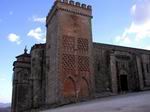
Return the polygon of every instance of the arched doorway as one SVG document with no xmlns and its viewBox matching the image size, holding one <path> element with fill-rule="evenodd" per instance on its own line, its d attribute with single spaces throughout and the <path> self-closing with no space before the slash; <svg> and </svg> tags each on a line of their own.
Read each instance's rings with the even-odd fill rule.
<svg viewBox="0 0 150 112">
<path fill-rule="evenodd" d="M 80 84 L 80 96 L 83 97 L 88 97 L 89 95 L 89 88 L 87 80 L 84 78 L 82 78 Z"/>
<path fill-rule="evenodd" d="M 128 87 L 128 73 L 126 69 L 120 69 L 118 75 L 118 92 L 127 92 L 129 90 Z"/>
<path fill-rule="evenodd" d="M 64 97 L 75 97 L 76 91 L 75 81 L 70 77 L 68 77 L 65 81 L 64 83 L 63 92 Z"/>
</svg>

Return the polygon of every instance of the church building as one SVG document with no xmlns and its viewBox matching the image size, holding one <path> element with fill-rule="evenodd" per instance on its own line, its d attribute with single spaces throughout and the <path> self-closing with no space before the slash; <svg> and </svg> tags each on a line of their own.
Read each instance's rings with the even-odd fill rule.
<svg viewBox="0 0 150 112">
<path fill-rule="evenodd" d="M 16 60 L 13 65 L 14 66 L 13 71 L 13 81 L 12 104 L 12 112 L 31 112 L 31 110 L 37 110 L 49 108 L 54 108 L 66 104 L 85 101 L 98 98 L 104 96 L 108 96 L 131 92 L 147 90 L 150 89 L 150 50 L 145 50 L 139 49 L 105 44 L 97 43 L 93 42 L 92 38 L 92 7 L 89 5 L 79 3 L 72 0 L 56 0 L 47 16 L 46 21 L 47 34 L 46 35 L 46 44 L 35 44 L 31 49 L 30 53 L 27 52 L 27 49 L 24 50 L 24 53 L 16 57 Z"/>
</svg>

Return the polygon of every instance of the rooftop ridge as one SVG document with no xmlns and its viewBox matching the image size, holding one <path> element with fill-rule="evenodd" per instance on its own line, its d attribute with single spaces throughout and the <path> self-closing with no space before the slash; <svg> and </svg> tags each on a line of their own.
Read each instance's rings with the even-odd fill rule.
<svg viewBox="0 0 150 112">
<path fill-rule="evenodd" d="M 31 47 L 31 52 L 34 48 L 35 49 L 45 48 L 45 44 L 36 44 Z"/>
</svg>

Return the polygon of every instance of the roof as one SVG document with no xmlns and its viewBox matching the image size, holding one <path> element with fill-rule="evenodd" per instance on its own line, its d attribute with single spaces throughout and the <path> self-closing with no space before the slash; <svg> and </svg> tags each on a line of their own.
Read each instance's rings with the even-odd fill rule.
<svg viewBox="0 0 150 112">
<path fill-rule="evenodd" d="M 146 54 L 150 54 L 150 50 L 148 50 L 137 48 L 128 47 L 116 45 L 112 45 L 108 44 L 100 43 L 93 42 L 94 48 L 104 48 L 112 50 L 126 51 L 128 52 L 139 53 Z"/>
<path fill-rule="evenodd" d="M 31 55 L 26 52 L 28 51 L 26 47 L 25 46 L 24 53 L 25 54 L 22 54 L 16 57 L 16 58 L 23 57 L 31 57 Z"/>
</svg>

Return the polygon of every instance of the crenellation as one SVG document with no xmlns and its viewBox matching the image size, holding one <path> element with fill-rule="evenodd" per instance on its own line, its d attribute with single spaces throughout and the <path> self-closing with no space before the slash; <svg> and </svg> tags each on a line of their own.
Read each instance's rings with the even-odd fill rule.
<svg viewBox="0 0 150 112">
<path fill-rule="evenodd" d="M 68 0 L 63 0 L 63 2 L 68 4 Z"/>
<path fill-rule="evenodd" d="M 78 6 L 78 7 L 91 10 L 92 8 L 92 6 L 91 5 L 83 4 L 85 3 L 81 4 L 80 2 L 76 2 L 72 0 L 68 1 L 70 0 L 65 0 L 61 1 L 63 0 L 58 0 L 59 2 L 68 4 L 69 5 Z M 53 4 L 52 8 L 52 10 L 54 6 Z"/>
<path fill-rule="evenodd" d="M 92 6 L 90 4 L 89 6 L 88 4 L 87 9 L 92 10 Z"/>
<path fill-rule="evenodd" d="M 56 2 L 61 2 L 61 0 L 56 0 Z"/>
<path fill-rule="evenodd" d="M 92 17 L 92 12 L 91 14 L 92 6 L 84 4 L 83 2 L 82 6 L 80 2 L 76 2 L 72 0 L 68 1 L 70 0 L 56 0 L 53 5 L 51 9 L 49 11 L 46 21 L 46 27 L 48 23 L 54 12 L 58 9 L 64 10 L 65 11 L 70 12 L 84 16 L 87 16 Z"/>
<path fill-rule="evenodd" d="M 76 2 L 75 5 L 79 7 L 81 6 L 80 2 Z"/>
<path fill-rule="evenodd" d="M 70 5 L 74 5 L 76 3 L 72 0 L 70 0 L 69 3 Z"/>
<path fill-rule="evenodd" d="M 81 7 L 86 9 L 86 7 L 87 9 L 86 4 L 82 4 Z"/>
</svg>

